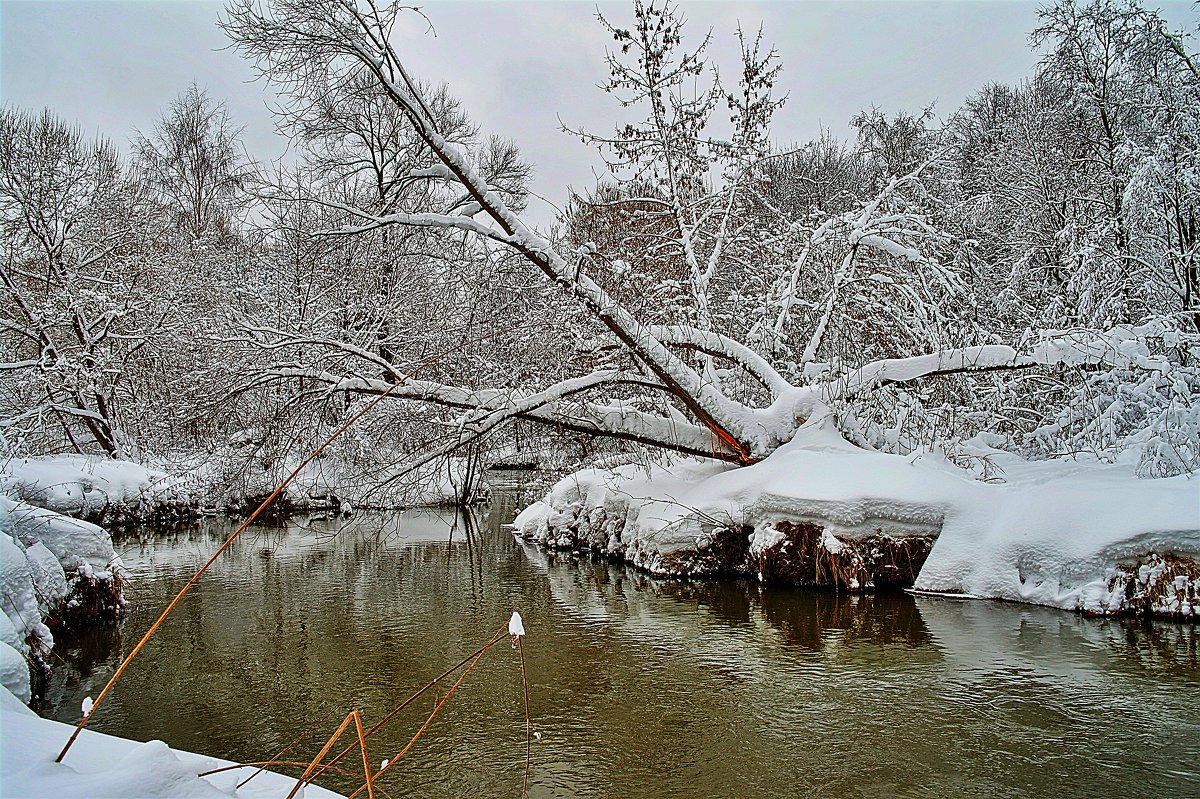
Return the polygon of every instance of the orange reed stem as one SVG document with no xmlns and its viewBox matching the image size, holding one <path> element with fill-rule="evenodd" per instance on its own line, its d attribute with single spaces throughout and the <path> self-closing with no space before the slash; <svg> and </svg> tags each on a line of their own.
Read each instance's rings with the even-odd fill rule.
<svg viewBox="0 0 1200 799">
<path fill-rule="evenodd" d="M 480 661 L 486 653 L 500 638 L 498 637 L 483 648 L 441 700 L 437 704 L 426 720 L 409 741 L 380 771 L 375 773 L 374 778 L 376 781 L 401 758 L 407 753 L 428 728 L 449 699 L 460 686 L 467 676 Z M 367 785 L 364 785 L 351 794 L 347 799 L 355 799 Z"/>
</svg>

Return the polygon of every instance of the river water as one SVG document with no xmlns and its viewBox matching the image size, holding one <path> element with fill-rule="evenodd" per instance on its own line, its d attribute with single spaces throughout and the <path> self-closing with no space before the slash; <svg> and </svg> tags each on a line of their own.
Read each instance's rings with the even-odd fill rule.
<svg viewBox="0 0 1200 799">
<path fill-rule="evenodd" d="M 501 525 L 512 517 L 514 496 L 501 492 L 493 508 L 470 519 L 450 513 L 359 514 L 351 521 L 310 517 L 251 530 L 215 565 L 150 643 L 91 722 L 94 729 L 241 761 L 268 759 L 310 727 L 327 737 L 351 708 L 360 708 L 368 725 L 494 635 L 514 609 L 521 611 L 533 726 L 531 797 L 982 797 L 1200 796 L 1200 636 L 1192 626 L 1088 619 L 1050 609 L 892 594 L 856 597 L 759 587 L 745 582 L 660 582 L 620 566 L 546 553 L 518 542 Z M 393 797 L 520 796 L 526 751 L 519 652 L 506 640 L 491 649 L 381 786 Z M 225 519 L 178 527 L 129 530 L 115 542 L 129 569 L 130 613 L 120 628 L 60 641 L 42 715 L 74 723 L 84 696 L 94 696 L 164 604 L 233 529 Z M 446 679 L 368 741 L 372 761 L 395 757 L 453 682 Z M 362 782 L 336 775 L 321 784 L 346 792 Z M 309 737 L 296 750 L 310 758 L 320 744 Z"/>
</svg>

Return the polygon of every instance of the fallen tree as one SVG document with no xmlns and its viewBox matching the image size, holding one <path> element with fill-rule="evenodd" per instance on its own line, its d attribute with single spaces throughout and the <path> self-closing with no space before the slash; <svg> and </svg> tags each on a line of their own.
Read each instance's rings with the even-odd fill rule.
<svg viewBox="0 0 1200 799">
<path fill-rule="evenodd" d="M 733 142 L 706 141 L 704 153 L 677 150 L 676 134 L 687 128 L 699 138 L 718 91 L 701 108 L 679 97 L 680 80 L 703 70 L 700 52 L 678 55 L 680 21 L 671 9 L 636 4 L 637 30 L 611 28 L 624 53 L 640 53 L 640 73 L 610 54 L 615 88 L 634 92 L 627 104 L 644 101 L 652 108 L 649 120 L 603 142 L 635 165 L 652 164 L 657 183 L 644 195 L 624 198 L 617 206 L 658 209 L 668 222 L 658 251 L 662 259 L 682 258 L 684 282 L 666 278 L 687 296 L 677 322 L 648 322 L 604 285 L 614 281 L 590 260 L 595 244 L 570 252 L 524 223 L 514 189 L 490 184 L 479 161 L 493 151 L 459 145 L 445 136 L 446 115 L 431 103 L 391 43 L 391 31 L 408 8 L 367 0 L 277 0 L 232 3 L 222 24 L 237 48 L 292 99 L 287 113 L 294 121 L 318 118 L 339 101 L 383 103 L 398 114 L 414 144 L 396 170 L 403 184 L 422 187 L 384 208 L 367 208 L 305 188 L 293 200 L 339 214 L 344 224 L 313 232 L 320 237 L 353 237 L 383 230 L 434 231 L 476 241 L 485 253 L 507 249 L 533 266 L 582 310 L 581 339 L 599 330 L 617 345 L 589 343 L 588 356 L 603 366 L 538 385 L 468 386 L 434 380 L 406 381 L 393 353 L 338 336 L 241 320 L 241 340 L 271 355 L 251 385 L 282 384 L 335 394 L 377 394 L 454 409 L 440 441 L 414 458 L 414 468 L 492 433 L 516 419 L 748 466 L 788 443 L 807 420 L 829 414 L 845 423 L 848 408 L 877 392 L 940 376 L 1042 369 L 1052 375 L 1053 393 L 1097 370 L 1123 369 L 1159 376 L 1154 403 L 1176 408 L 1175 394 L 1194 384 L 1194 336 L 1180 334 L 1171 319 L 1104 330 L 1086 328 L 1027 335 L 1015 345 L 946 343 L 957 329 L 963 341 L 996 340 L 986 330 L 931 318 L 963 303 L 952 238 L 930 223 L 920 166 L 906 176 L 886 180 L 873 198 L 809 227 L 774 213 L 770 247 L 792 249 L 793 257 L 773 275 L 773 284 L 786 286 L 761 315 L 776 336 L 767 342 L 762 324 L 749 328 L 758 349 L 715 329 L 715 276 L 753 258 L 761 200 L 748 177 L 762 160 L 766 124 L 774 107 L 766 74 L 772 57 L 742 43 L 746 80 L 728 99 L 739 131 Z M 903 325 L 902 313 L 914 314 L 909 345 L 938 344 L 919 354 L 859 362 L 846 352 L 817 360 L 840 308 L 865 284 L 893 299 L 859 324 Z M 810 257 L 833 250 L 832 280 L 824 297 L 808 302 L 816 309 L 799 358 L 781 364 L 775 346 L 794 320 L 795 285 Z M 729 153 L 729 177 L 713 190 L 696 189 L 697 174 L 682 175 L 685 166 L 721 151 Z M 1172 473 L 1196 468 L 1195 446 L 1186 442 Z"/>
</svg>

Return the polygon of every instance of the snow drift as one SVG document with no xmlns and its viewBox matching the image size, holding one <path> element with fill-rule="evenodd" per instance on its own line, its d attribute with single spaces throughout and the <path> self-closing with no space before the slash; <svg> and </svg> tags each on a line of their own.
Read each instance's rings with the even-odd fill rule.
<svg viewBox="0 0 1200 799">
<path fill-rule="evenodd" d="M 98 520 L 129 518 L 146 518 L 158 515 L 190 515 L 200 504 L 190 480 L 132 462 L 91 455 L 56 455 L 12 459 L 0 467 L 0 492 L 36 506 L 63 514 Z"/>
<path fill-rule="evenodd" d="M 586 549 L 623 558 L 653 573 L 693 574 L 687 554 L 709 550 L 722 532 L 745 536 L 751 568 L 760 554 L 781 543 L 783 524 L 812 523 L 824 528 L 823 547 L 831 553 L 871 538 L 937 537 L 914 585 L 917 590 L 1019 601 L 1100 614 L 1139 612 L 1193 618 L 1200 614 L 1200 489 L 1190 475 L 1139 480 L 1135 462 L 1104 463 L 1094 459 L 1027 461 L 974 440 L 971 445 L 1003 479 L 984 483 L 936 452 L 900 456 L 862 449 L 846 442 L 827 418 L 806 423 L 791 441 L 757 464 L 739 468 L 695 460 L 675 460 L 666 465 L 582 471 L 561 480 L 544 499 L 523 511 L 513 523 L 520 537 L 558 548 Z"/>
<path fill-rule="evenodd" d="M 184 797 L 199 799 L 222 799 L 235 796 L 245 799 L 282 799 L 295 784 L 295 780 L 270 772 L 262 772 L 242 788 L 235 787 L 253 771 L 249 769 L 233 770 L 203 778 L 196 776 L 201 772 L 231 764 L 223 760 L 171 749 L 161 741 L 138 743 L 85 729 L 63 763 L 52 762 L 71 733 L 71 726 L 38 717 L 7 690 L 0 688 L 0 715 L 2 731 L 3 785 L 6 797 L 55 797 L 59 799 L 129 799 L 162 799 Z M 306 786 L 301 795 L 313 799 L 334 799 L 339 795 L 314 785 Z"/>
</svg>

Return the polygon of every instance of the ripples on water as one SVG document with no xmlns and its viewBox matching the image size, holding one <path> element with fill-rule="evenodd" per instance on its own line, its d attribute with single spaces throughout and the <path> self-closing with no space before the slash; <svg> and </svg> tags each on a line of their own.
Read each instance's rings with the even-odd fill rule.
<svg viewBox="0 0 1200 799">
<path fill-rule="evenodd" d="M 518 608 L 524 617 L 536 740 L 531 796 L 1068 797 L 1098 795 L 1200 795 L 1200 667 L 1193 627 L 1093 620 L 1043 608 L 893 595 L 847 597 L 726 582 L 661 582 L 618 566 L 551 555 L 518 543 L 500 527 L 509 506 L 477 522 L 429 512 L 361 515 L 352 522 L 312 519 L 254 532 L 217 564 L 159 632 L 92 723 L 96 729 L 239 760 L 268 758 L 326 713 L 325 736 L 351 707 L 360 707 L 369 723 L 484 641 Z M 383 784 L 395 796 L 518 796 L 523 765 L 524 725 L 517 654 L 504 642 L 474 671 L 424 737 Z M 164 603 L 232 529 L 221 519 L 166 531 L 132 531 L 116 543 L 130 570 L 131 613 L 121 628 L 62 641 L 42 714 L 74 722 L 84 695 L 94 696 Z M 428 696 L 397 726 L 370 740 L 372 760 L 393 756 L 433 706 Z M 346 791 L 352 783 L 334 778 L 327 785 Z"/>
</svg>

